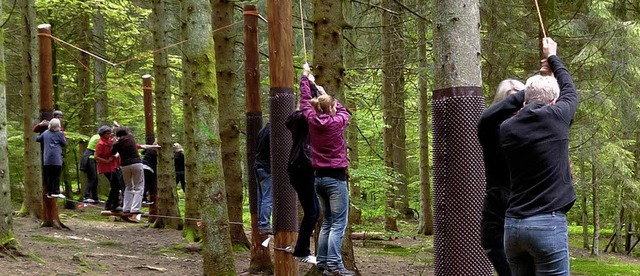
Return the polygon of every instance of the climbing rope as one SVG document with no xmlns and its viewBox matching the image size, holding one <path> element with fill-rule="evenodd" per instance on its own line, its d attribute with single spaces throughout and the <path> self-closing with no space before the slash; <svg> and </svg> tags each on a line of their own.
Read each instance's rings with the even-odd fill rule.
<svg viewBox="0 0 640 276">
<path fill-rule="evenodd" d="M 538 2 L 538 0 L 534 0 L 535 2 L 537 13 L 541 29 L 543 33 L 543 37 L 546 38 L 547 36 L 544 25 L 543 20 L 541 14 L 540 8 Z"/>
<path fill-rule="evenodd" d="M 302 0 L 299 0 L 299 7 L 300 13 L 301 27 L 303 42 L 304 61 L 306 64 L 307 62 L 307 58 L 306 41 L 305 37 L 304 18 L 302 4 Z"/>
</svg>

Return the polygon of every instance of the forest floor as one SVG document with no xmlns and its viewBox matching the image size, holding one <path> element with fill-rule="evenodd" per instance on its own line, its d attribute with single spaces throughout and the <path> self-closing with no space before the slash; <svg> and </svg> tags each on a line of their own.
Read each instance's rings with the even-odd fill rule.
<svg viewBox="0 0 640 276">
<path fill-rule="evenodd" d="M 145 227 L 145 218 L 136 223 L 114 221 L 108 217 L 99 215 L 100 210 L 96 208 L 85 208 L 81 210 L 61 210 L 60 219 L 70 230 L 42 228 L 36 219 L 14 217 L 14 233 L 24 256 L 10 256 L 0 253 L 0 275 L 185 275 L 202 275 L 202 257 L 200 253 L 187 250 L 188 246 L 181 235 L 181 231 L 162 229 L 152 229 Z M 427 251 L 427 238 L 406 237 L 383 241 L 354 241 L 354 248 L 358 268 L 362 275 L 433 275 L 433 253 Z M 256 275 L 247 272 L 249 264 L 249 250 L 242 252 L 236 252 L 235 257 L 238 275 Z M 311 268 L 311 264 L 299 264 L 301 276 Z"/>
</svg>

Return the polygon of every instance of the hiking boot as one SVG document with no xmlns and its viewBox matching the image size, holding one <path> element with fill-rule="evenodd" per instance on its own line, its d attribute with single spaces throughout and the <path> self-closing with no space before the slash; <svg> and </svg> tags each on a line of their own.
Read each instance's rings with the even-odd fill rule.
<svg viewBox="0 0 640 276">
<path fill-rule="evenodd" d="M 349 270 L 345 268 L 341 268 L 343 269 L 331 270 L 327 270 L 323 271 L 323 276 L 354 276 L 355 274 L 354 272 Z"/>
<path fill-rule="evenodd" d="M 317 264 L 317 261 L 315 256 L 313 256 L 309 255 L 309 256 L 300 257 L 296 256 L 294 256 L 294 259 L 297 261 L 304 263 Z"/>
</svg>

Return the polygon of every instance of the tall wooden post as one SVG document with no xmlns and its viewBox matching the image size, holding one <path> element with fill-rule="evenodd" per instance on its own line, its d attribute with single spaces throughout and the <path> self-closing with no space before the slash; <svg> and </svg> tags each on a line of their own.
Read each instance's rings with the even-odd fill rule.
<svg viewBox="0 0 640 276">
<path fill-rule="evenodd" d="M 142 75 L 143 88 L 144 113 L 145 121 L 145 144 L 150 145 L 155 142 L 154 122 L 153 101 L 153 97 L 152 76 L 148 74 Z M 149 200 L 155 203 L 149 206 L 149 211 L 150 215 L 158 215 L 158 208 L 157 193 L 153 190 L 157 191 L 157 187 L 156 189 L 149 189 L 150 195 L 149 194 Z M 155 217 L 151 216 L 148 221 L 152 223 L 155 222 Z M 157 177 L 157 171 L 155 171 L 153 177 Z M 152 180 L 157 186 L 157 179 Z M 152 183 L 145 183 L 146 186 Z M 153 169 L 157 170 L 157 167 Z"/>
<path fill-rule="evenodd" d="M 248 174 L 250 214 L 251 214 L 251 256 L 249 269 L 251 273 L 264 272 L 268 274 L 273 273 L 273 266 L 268 248 L 261 246 L 262 241 L 269 237 L 259 235 L 258 227 L 257 188 L 257 181 L 254 168 L 257 140 L 257 136 L 263 124 L 260 96 L 259 48 L 258 43 L 258 13 L 255 5 L 244 5 L 244 51 L 245 55 L 246 117 L 247 130 L 246 131 L 246 150 Z"/>
<path fill-rule="evenodd" d="M 42 24 L 38 26 L 39 40 L 39 72 L 40 94 L 40 114 L 41 120 L 51 120 L 53 117 L 53 89 L 52 48 L 51 25 L 47 24 Z M 66 228 L 59 218 L 56 198 L 49 198 L 47 195 L 49 192 L 43 180 L 43 214 L 42 227 Z"/>
<path fill-rule="evenodd" d="M 271 154 L 271 167 L 273 187 L 273 224 L 276 232 L 274 247 L 279 248 L 293 247 L 297 237 L 298 224 L 297 219 L 297 195 L 289 183 L 287 172 L 287 161 L 292 142 L 290 133 L 285 125 L 287 117 L 294 111 L 295 101 L 295 96 L 293 92 L 293 83 L 294 79 L 293 70 L 292 41 L 292 0 L 267 0 L 268 26 L 270 69 L 270 80 L 271 86 L 270 90 Z M 297 275 L 297 263 L 293 261 L 292 254 L 279 250 L 275 250 L 275 275 Z"/>
</svg>

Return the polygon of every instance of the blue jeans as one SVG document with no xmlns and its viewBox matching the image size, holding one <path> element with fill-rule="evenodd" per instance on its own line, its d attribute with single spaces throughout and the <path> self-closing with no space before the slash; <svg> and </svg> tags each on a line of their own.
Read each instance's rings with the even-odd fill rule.
<svg viewBox="0 0 640 276">
<path fill-rule="evenodd" d="M 272 203 L 273 199 L 272 194 L 272 177 L 270 173 L 259 167 L 256 171 L 257 182 L 259 183 L 258 188 L 258 229 L 271 229 L 270 222 L 271 215 L 272 209 Z"/>
<path fill-rule="evenodd" d="M 568 230 L 566 216 L 560 212 L 553 212 L 520 219 L 506 217 L 504 229 L 505 229 L 504 244 L 507 257 L 513 275 L 517 276 L 522 275 L 570 275 L 568 243 Z"/>
<path fill-rule="evenodd" d="M 342 241 L 347 224 L 349 204 L 347 182 L 328 177 L 315 177 L 315 185 L 319 200 L 324 216 L 318 240 L 317 257 L 318 266 L 325 267 L 330 270 L 344 269 L 341 253 Z"/>
</svg>

